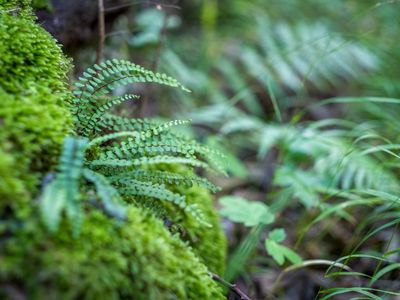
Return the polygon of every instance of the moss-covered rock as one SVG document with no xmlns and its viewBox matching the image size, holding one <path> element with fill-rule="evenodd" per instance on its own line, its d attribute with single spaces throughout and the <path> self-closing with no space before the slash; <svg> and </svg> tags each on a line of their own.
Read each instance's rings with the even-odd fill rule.
<svg viewBox="0 0 400 300">
<path fill-rule="evenodd" d="M 119 223 L 88 206 L 80 238 L 74 238 L 66 225 L 56 234 L 51 236 L 41 223 L 37 209 L 40 181 L 56 165 L 63 138 L 72 131 L 71 120 L 66 102 L 70 94 L 64 79 L 71 65 L 54 39 L 36 23 L 29 6 L 30 0 L 0 0 L 0 217 L 2 221 L 0 227 L 0 299 L 12 298 L 16 293 L 30 299 L 224 299 L 220 289 L 207 273 L 207 264 L 213 272 L 222 273 L 225 251 L 225 242 L 215 213 L 212 207 L 212 199 L 206 191 L 198 188 L 184 189 L 180 191 L 187 196 L 188 202 L 199 204 L 212 228 L 202 226 L 174 206 L 166 206 L 171 220 L 182 225 L 188 234 L 183 236 L 172 235 L 163 222 L 138 207 L 130 207 L 127 222 Z"/>
<path fill-rule="evenodd" d="M 31 4 L 31 0 L 0 0 L 0 14 L 4 14 L 5 13 L 13 15 L 17 15 L 26 18 L 34 19 L 32 12 Z"/>
<path fill-rule="evenodd" d="M 195 186 L 188 189 L 182 188 L 178 188 L 180 193 L 186 196 L 188 203 L 192 204 L 196 203 L 201 210 L 205 215 L 206 221 L 213 227 L 209 228 L 200 224 L 190 216 L 182 212 L 171 212 L 170 216 L 175 223 L 181 225 L 184 229 L 187 228 L 182 239 L 189 242 L 195 254 L 197 254 L 203 263 L 213 272 L 220 274 L 224 273 L 225 264 L 227 249 L 226 239 L 223 230 L 222 230 L 219 217 L 213 205 L 213 198 L 208 191 L 200 187 Z"/>
<path fill-rule="evenodd" d="M 139 208 L 130 207 L 127 222 L 119 224 L 99 212 L 92 212 L 86 217 L 79 239 L 72 239 L 69 232 L 61 231 L 55 236 L 48 236 L 37 222 L 32 222 L 9 243 L 6 251 L 7 259 L 0 257 L 0 276 L 7 272 L 9 282 L 18 285 L 23 294 L 30 295 L 32 299 L 138 299 L 158 299 L 224 299 L 220 289 L 207 273 L 207 269 L 184 243 L 176 236 L 171 236 L 169 231 L 164 227 L 162 222 Z M 1 298 L 8 297 L 4 292 Z"/>
<path fill-rule="evenodd" d="M 210 227 L 205 226 L 193 218 L 193 216 L 178 208 L 173 204 L 166 201 L 161 201 L 157 200 L 150 203 L 143 203 L 137 200 L 137 204 L 149 207 L 153 211 L 159 212 L 159 217 L 165 218 L 167 223 L 170 223 L 171 231 L 179 234 L 182 240 L 187 241 L 192 248 L 194 252 L 209 269 L 209 270 L 218 274 L 223 274 L 224 272 L 227 249 L 226 239 L 220 223 L 220 219 L 214 207 L 213 196 L 204 188 L 197 186 L 193 186 L 189 188 L 185 186 L 177 186 L 173 185 L 168 187 L 171 190 L 185 196 L 187 204 L 196 204 L 204 214 L 204 220 L 212 226 Z M 159 165 L 150 169 L 156 170 L 167 171 L 183 175 L 192 176 L 193 172 L 185 166 L 179 165 Z"/>
<path fill-rule="evenodd" d="M 3 172 L 1 190 L 0 213 L 10 205 L 14 208 L 20 204 L 18 200 L 28 201 L 37 190 L 42 172 L 50 170 L 56 161 L 62 140 L 71 129 L 71 123 L 66 100 L 69 96 L 69 92 L 65 80 L 71 66 L 70 62 L 63 54 L 60 47 L 52 37 L 36 23 L 29 7 L 29 1 L 9 1 L 0 0 L 0 151 L 2 155 L 0 162 L 0 168 Z M 17 214 L 21 214 L 20 210 L 13 209 Z M 6 173 L 5 169 L 12 170 Z"/>
<path fill-rule="evenodd" d="M 20 16 L 18 9 L 15 13 L 7 4 L 0 5 L 0 47 L 0 86 L 7 92 L 25 94 L 35 93 L 38 85 L 48 87 L 54 92 L 65 94 L 66 90 L 66 86 L 65 81 L 67 73 L 71 67 L 70 60 L 63 55 L 61 48 L 51 36 L 44 29 L 34 22 L 34 18 L 29 15 Z"/>
<path fill-rule="evenodd" d="M 41 88 L 37 87 L 38 92 L 22 96 L 18 94 L 14 95 L 5 93 L 0 87 L 0 118 L 1 122 L 0 127 L 0 149 L 4 157 L 8 156 L 8 159 L 4 158 L 4 163 L 0 161 L 0 170 L 5 168 L 13 170 L 10 172 L 4 172 L 4 180 L 8 182 L 13 181 L 19 181 L 17 190 L 14 185 L 2 186 L 0 190 L 0 195 L 3 196 L 0 202 L 0 210 L 3 205 L 17 205 L 19 201 L 10 201 L 11 199 L 21 198 L 17 195 L 28 195 L 32 192 L 36 192 L 38 188 L 43 172 L 50 170 L 57 163 L 59 150 L 64 137 L 69 132 L 70 121 L 68 117 L 68 112 L 62 108 L 61 102 L 63 99 L 54 94 L 47 88 Z M 3 164 L 9 165 L 7 166 L 1 166 Z"/>
</svg>

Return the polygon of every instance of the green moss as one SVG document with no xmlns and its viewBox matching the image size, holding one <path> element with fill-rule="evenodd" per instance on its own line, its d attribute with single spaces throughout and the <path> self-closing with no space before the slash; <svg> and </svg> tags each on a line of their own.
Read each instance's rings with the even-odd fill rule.
<svg viewBox="0 0 400 300">
<path fill-rule="evenodd" d="M 209 228 L 201 224 L 190 215 L 179 209 L 174 205 L 165 201 L 153 201 L 149 207 L 154 211 L 161 212 L 161 217 L 166 218 L 172 222 L 172 230 L 180 234 L 182 240 L 187 241 L 192 248 L 194 252 L 209 269 L 211 271 L 220 274 L 224 273 L 227 245 L 225 236 L 221 226 L 219 217 L 213 205 L 213 197 L 206 189 L 196 186 L 189 188 L 183 187 L 169 186 L 171 190 L 186 196 L 186 200 L 188 204 L 197 204 L 205 216 L 205 220 L 213 227 Z M 186 167 L 177 165 L 165 165 L 152 168 L 186 175 L 192 175 L 192 171 Z M 143 205 L 140 200 L 136 203 Z"/>
<path fill-rule="evenodd" d="M 5 152 L 0 149 L 0 199 L 4 199 L 0 203 L 0 211 L 4 210 L 4 206 L 10 203 L 10 202 L 4 200 L 11 199 L 23 199 L 27 198 L 26 196 L 23 182 L 19 178 L 18 180 L 18 175 L 14 166 L 16 163 L 15 158 L 11 155 Z M 0 126 L 0 132 L 1 130 L 1 124 Z"/>
<path fill-rule="evenodd" d="M 34 17 L 31 12 L 32 12 L 31 7 L 31 0 L 0 0 L 0 14 L 5 13 L 10 13 L 13 15 L 21 15 L 27 18 L 33 19 Z"/>
<path fill-rule="evenodd" d="M 173 206 L 168 207 L 170 219 L 181 224 L 188 233 L 183 238 L 186 242 L 171 234 L 160 220 L 138 208 L 130 207 L 128 221 L 122 224 L 88 208 L 80 237 L 75 240 L 65 227 L 53 237 L 44 229 L 39 219 L 35 205 L 41 178 L 56 165 L 63 138 L 71 131 L 71 120 L 65 103 L 70 94 L 64 82 L 71 63 L 64 56 L 59 46 L 49 34 L 36 24 L 27 0 L 0 0 L 0 216 L 3 220 L 0 226 L 0 299 L 11 298 L 4 286 L 14 288 L 20 293 L 30 299 L 223 299 L 221 291 L 215 282 L 208 276 L 205 264 L 210 266 L 210 270 L 222 273 L 225 251 L 225 242 L 218 222 L 218 218 L 213 210 L 211 197 L 206 191 L 196 188 L 182 190 L 190 203 L 198 203 L 206 214 L 213 228 L 205 228 Z"/>
<path fill-rule="evenodd" d="M 60 47 L 50 35 L 42 28 L 29 18 L 19 16 L 19 17 L 6 13 L 0 13 L 0 54 L 0 86 L 7 92 L 24 94 L 27 93 L 34 93 L 39 85 L 48 87 L 54 92 L 65 93 L 66 86 L 65 83 L 66 75 L 70 68 L 70 61 L 65 58 Z"/>
<path fill-rule="evenodd" d="M 177 237 L 172 237 L 161 221 L 138 208 L 130 207 L 128 214 L 128 221 L 120 225 L 98 212 L 92 212 L 85 218 L 80 239 L 71 239 L 69 232 L 61 232 L 56 236 L 48 237 L 39 224 L 33 222 L 8 243 L 7 250 L 0 259 L 0 276 L 7 276 L 7 282 L 17 284 L 32 299 L 138 299 L 158 299 L 224 299 L 220 287 L 208 276 L 206 268 L 183 242 Z M 3 300 L 6 295 L 1 295 Z M 0 278 L 4 282 L 5 278 Z"/>
<path fill-rule="evenodd" d="M 63 54 L 58 44 L 47 32 L 34 22 L 34 18 L 29 8 L 29 1 L 8 1 L 0 0 L 0 131 L 0 152 L 3 156 L 0 160 L 0 169 L 4 175 L 1 180 L 5 183 L 0 185 L 0 213 L 11 207 L 17 215 L 24 215 L 27 209 L 21 210 L 22 202 L 28 202 L 37 191 L 42 174 L 50 170 L 57 160 L 59 149 L 64 136 L 70 131 L 71 123 L 68 109 L 65 104 L 69 94 L 65 80 L 67 72 L 71 67 L 70 62 Z"/>
<path fill-rule="evenodd" d="M 199 187 L 193 187 L 189 189 L 179 188 L 179 192 L 187 196 L 188 203 L 196 203 L 205 215 L 206 221 L 212 225 L 212 227 L 208 228 L 201 225 L 189 215 L 185 214 L 182 211 L 169 214 L 173 221 L 185 228 L 187 228 L 186 235 L 181 238 L 188 241 L 194 251 L 208 268 L 213 272 L 220 274 L 224 273 L 226 254 L 227 248 L 226 239 L 221 227 L 219 217 L 213 205 L 213 198 L 207 190 Z"/>
</svg>

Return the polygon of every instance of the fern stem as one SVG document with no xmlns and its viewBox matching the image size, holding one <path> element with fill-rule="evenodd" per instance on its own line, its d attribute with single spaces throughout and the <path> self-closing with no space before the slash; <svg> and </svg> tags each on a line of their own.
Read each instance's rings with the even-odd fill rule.
<svg viewBox="0 0 400 300">
<path fill-rule="evenodd" d="M 102 144 L 103 143 L 112 139 L 115 139 L 120 137 L 131 136 L 136 138 L 140 138 L 140 136 L 138 132 L 136 131 L 124 131 L 120 132 L 104 135 L 100 137 L 94 139 L 89 143 L 87 147 L 90 148 L 96 145 Z"/>
<path fill-rule="evenodd" d="M 279 122 L 282 123 L 282 118 L 281 114 L 277 100 L 275 96 L 275 94 L 272 88 L 270 80 L 267 80 L 267 85 L 269 96 L 270 94 L 271 101 L 273 105 L 274 111 Z"/>
</svg>

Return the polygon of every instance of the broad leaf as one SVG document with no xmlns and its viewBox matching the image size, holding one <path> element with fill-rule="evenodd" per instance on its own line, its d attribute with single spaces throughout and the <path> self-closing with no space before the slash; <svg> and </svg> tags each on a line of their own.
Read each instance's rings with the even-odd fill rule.
<svg viewBox="0 0 400 300">
<path fill-rule="evenodd" d="M 261 224 L 271 224 L 274 220 L 274 215 L 270 211 L 267 205 L 261 202 L 253 201 L 249 201 L 243 198 L 236 196 L 226 196 L 221 198 L 219 202 L 223 207 L 220 211 L 221 215 L 235 222 L 242 223 L 246 226 L 255 226 Z"/>
</svg>

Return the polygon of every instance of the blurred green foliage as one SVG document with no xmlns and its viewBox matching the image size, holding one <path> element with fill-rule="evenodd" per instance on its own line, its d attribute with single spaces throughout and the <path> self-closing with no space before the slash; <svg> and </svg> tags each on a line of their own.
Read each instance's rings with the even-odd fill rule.
<svg viewBox="0 0 400 300">
<path fill-rule="evenodd" d="M 70 132 L 72 123 L 65 100 L 69 97 L 69 91 L 65 82 L 66 74 L 71 68 L 71 62 L 63 54 L 60 47 L 48 33 L 36 24 L 28 6 L 29 1 L 17 1 L 18 6 L 14 6 L 13 2 L 6 1 L 0 4 L 0 58 L 0 96 L 2 100 L 0 104 L 0 137 L 3 166 L 2 187 L 0 191 L 2 198 L 0 214 L 4 216 L 8 208 L 20 217 L 28 213 L 29 200 L 38 190 L 41 178 L 41 173 L 50 170 L 56 163 L 60 145 L 65 135 Z"/>
</svg>

